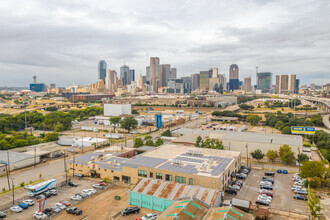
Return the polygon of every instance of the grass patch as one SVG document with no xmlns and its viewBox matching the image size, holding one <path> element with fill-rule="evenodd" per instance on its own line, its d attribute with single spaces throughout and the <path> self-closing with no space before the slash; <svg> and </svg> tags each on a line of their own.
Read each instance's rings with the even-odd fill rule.
<svg viewBox="0 0 330 220">
<path fill-rule="evenodd" d="M 44 179 L 39 179 L 41 180 L 37 180 L 30 183 L 30 182 L 27 184 L 25 185 L 30 185 L 39 183 L 45 181 Z M 12 188 L 11 190 L 8 190 L 0 192 L 0 196 L 5 195 L 10 192 L 12 192 Z M 18 190 L 24 188 L 24 185 L 23 187 L 19 186 L 18 186 L 14 188 L 14 190 Z"/>
</svg>

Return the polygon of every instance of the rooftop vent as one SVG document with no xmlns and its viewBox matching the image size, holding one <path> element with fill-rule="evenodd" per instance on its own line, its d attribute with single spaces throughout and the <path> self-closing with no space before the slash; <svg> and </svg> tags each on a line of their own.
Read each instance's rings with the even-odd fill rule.
<svg viewBox="0 0 330 220">
<path fill-rule="evenodd" d="M 182 161 L 180 160 L 175 160 L 174 159 L 173 164 L 179 165 L 183 165 Z"/>
</svg>

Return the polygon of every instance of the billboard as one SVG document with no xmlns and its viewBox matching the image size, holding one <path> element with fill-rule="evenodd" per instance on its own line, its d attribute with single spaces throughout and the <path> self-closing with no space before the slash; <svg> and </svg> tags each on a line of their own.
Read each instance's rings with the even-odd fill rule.
<svg viewBox="0 0 330 220">
<path fill-rule="evenodd" d="M 308 134 L 312 135 L 315 134 L 315 128 L 311 127 L 306 127 L 292 126 L 291 129 L 291 133 L 294 134 Z"/>
</svg>

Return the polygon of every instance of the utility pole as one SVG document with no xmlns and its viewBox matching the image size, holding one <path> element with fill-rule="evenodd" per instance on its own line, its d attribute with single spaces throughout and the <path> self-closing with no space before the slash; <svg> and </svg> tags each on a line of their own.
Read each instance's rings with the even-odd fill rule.
<svg viewBox="0 0 330 220">
<path fill-rule="evenodd" d="M 248 144 L 246 144 L 246 148 L 247 152 L 246 150 L 247 154 L 247 168 L 248 166 Z"/>
<path fill-rule="evenodd" d="M 36 167 L 36 145 L 34 148 L 34 167 Z"/>
<path fill-rule="evenodd" d="M 295 117 L 295 98 L 294 100 L 294 119 Z"/>
<path fill-rule="evenodd" d="M 26 109 L 26 102 L 24 106 L 25 112 L 25 128 L 27 128 L 27 122 Z"/>
<path fill-rule="evenodd" d="M 68 178 L 67 174 L 67 170 L 66 157 L 66 153 L 64 150 L 64 169 L 66 177 L 66 185 L 67 183 L 67 178 Z"/>
<path fill-rule="evenodd" d="M 297 157 L 298 163 L 298 169 L 300 173 L 300 161 L 298 156 L 300 155 L 300 149 L 298 145 L 298 151 L 299 153 Z"/>
<path fill-rule="evenodd" d="M 75 163 L 75 152 L 73 150 L 73 177 L 74 177 Z"/>
<path fill-rule="evenodd" d="M 10 174 L 10 163 L 9 156 L 9 152 L 7 149 L 7 158 L 8 170 L 9 176 Z"/>
<path fill-rule="evenodd" d="M 13 206 L 14 204 L 14 179 L 16 178 L 12 178 L 12 192 L 13 202 Z"/>
<path fill-rule="evenodd" d="M 6 174 L 8 182 L 8 189 L 11 190 L 10 184 L 8 171 L 8 167 L 7 163 L 5 163 L 6 169 Z"/>
</svg>

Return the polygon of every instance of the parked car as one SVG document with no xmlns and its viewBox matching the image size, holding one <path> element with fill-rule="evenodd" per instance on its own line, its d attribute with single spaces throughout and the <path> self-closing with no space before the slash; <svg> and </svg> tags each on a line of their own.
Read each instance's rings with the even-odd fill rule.
<svg viewBox="0 0 330 220">
<path fill-rule="evenodd" d="M 238 173 L 240 174 L 236 174 L 236 178 L 241 179 L 246 179 L 247 176 L 243 173 Z"/>
<path fill-rule="evenodd" d="M 57 195 L 58 193 L 59 192 L 55 189 L 50 190 L 48 191 L 53 195 Z"/>
<path fill-rule="evenodd" d="M 269 190 L 273 190 L 273 187 L 270 185 L 261 185 L 260 188 L 263 189 Z"/>
<path fill-rule="evenodd" d="M 72 195 L 71 200 L 78 201 L 82 200 L 82 197 L 77 195 L 74 196 L 73 197 Z"/>
<path fill-rule="evenodd" d="M 302 200 L 306 201 L 307 199 L 308 198 L 299 194 L 296 194 L 292 197 L 295 199 Z"/>
<path fill-rule="evenodd" d="M 11 211 L 16 212 L 18 213 L 23 211 L 24 210 L 20 207 L 18 206 L 14 206 L 10 208 Z"/>
<path fill-rule="evenodd" d="M 68 186 L 69 185 L 70 186 L 77 187 L 79 185 L 77 183 L 73 182 L 69 182 Z"/>
<path fill-rule="evenodd" d="M 294 193 L 296 194 L 307 195 L 308 194 L 306 190 L 295 190 Z"/>
<path fill-rule="evenodd" d="M 72 204 L 68 201 L 66 200 L 62 200 L 58 202 L 66 206 L 70 206 Z"/>
<path fill-rule="evenodd" d="M 62 211 L 58 206 L 53 206 L 49 208 L 53 211 L 53 212 L 58 213 Z"/>
<path fill-rule="evenodd" d="M 241 180 L 235 180 L 233 183 L 233 184 L 238 185 L 240 185 L 242 187 L 244 184 L 245 183 Z"/>
<path fill-rule="evenodd" d="M 239 170 L 239 173 L 242 173 L 247 175 L 248 173 L 249 175 L 250 170 L 246 169 L 241 169 L 243 170 Z"/>
<path fill-rule="evenodd" d="M 37 219 L 46 219 L 47 217 L 47 215 L 45 213 L 36 211 L 35 213 L 34 211 L 33 217 Z"/>
<path fill-rule="evenodd" d="M 51 208 L 47 208 L 42 212 L 48 216 L 46 217 L 50 217 L 53 213 L 53 210 Z"/>
<path fill-rule="evenodd" d="M 292 191 L 297 190 L 301 190 L 299 189 L 306 190 L 305 188 L 301 186 L 293 185 L 291 188 Z"/>
<path fill-rule="evenodd" d="M 298 181 L 294 183 L 295 185 L 302 186 L 304 185 L 304 182 L 302 181 Z"/>
<path fill-rule="evenodd" d="M 84 176 L 80 173 L 75 173 L 74 176 L 78 177 L 82 177 Z"/>
<path fill-rule="evenodd" d="M 269 206 L 270 203 L 264 200 L 258 200 L 260 199 L 256 200 L 256 204 L 261 205 Z"/>
<path fill-rule="evenodd" d="M 264 200 L 269 202 L 269 204 L 272 200 L 272 198 L 266 195 L 262 194 L 258 196 L 258 200 Z"/>
<path fill-rule="evenodd" d="M 4 212 L 0 211 L 0 218 L 6 218 L 6 214 Z"/>
<path fill-rule="evenodd" d="M 157 213 L 152 213 L 154 214 L 150 213 L 148 214 L 147 214 L 140 219 L 143 220 L 153 220 L 157 219 L 158 215 Z"/>
<path fill-rule="evenodd" d="M 267 185 L 272 186 L 272 183 L 267 181 L 260 181 L 260 186 L 263 185 Z"/>
<path fill-rule="evenodd" d="M 82 210 L 79 209 L 75 207 L 70 207 L 72 208 L 68 208 L 67 211 L 66 209 L 67 213 L 71 214 L 78 215 L 82 214 Z"/>
<path fill-rule="evenodd" d="M 97 189 L 104 189 L 104 186 L 99 184 L 94 184 L 93 187 Z"/>
<path fill-rule="evenodd" d="M 137 213 L 141 210 L 140 209 L 139 207 L 129 207 L 121 211 L 122 215 L 125 216 L 131 214 Z"/>
<path fill-rule="evenodd" d="M 274 183 L 274 179 L 266 176 L 265 175 L 262 179 L 263 181 L 267 181 L 272 183 L 273 185 Z"/>
<path fill-rule="evenodd" d="M 74 195 L 79 196 L 83 199 L 84 199 L 90 195 L 87 195 L 86 193 L 80 192 L 82 193 L 77 193 Z"/>
<path fill-rule="evenodd" d="M 273 197 L 273 192 L 270 191 L 265 189 L 261 189 L 259 190 L 260 194 L 264 194 L 268 196 Z"/>
<path fill-rule="evenodd" d="M 269 171 L 267 171 L 267 173 L 266 171 L 264 175 L 267 176 L 275 176 L 275 172 Z"/>
<path fill-rule="evenodd" d="M 51 192 L 47 191 L 42 194 L 47 198 L 48 198 L 53 194 Z"/>
<path fill-rule="evenodd" d="M 246 169 L 250 171 L 252 169 L 246 166 L 241 166 L 240 169 Z"/>
<path fill-rule="evenodd" d="M 92 196 L 93 194 L 93 192 L 87 189 L 88 190 L 84 190 L 81 192 L 87 196 Z"/>
<path fill-rule="evenodd" d="M 92 189 L 88 189 L 91 193 L 92 191 L 92 194 L 98 193 L 97 192 L 95 189 L 91 188 Z"/>
<path fill-rule="evenodd" d="M 97 183 L 103 186 L 107 186 L 109 184 L 107 183 L 103 181 L 101 182 Z"/>
<path fill-rule="evenodd" d="M 55 206 L 59 207 L 62 211 L 63 210 L 67 207 L 63 204 L 58 202 L 59 203 L 55 203 Z"/>
<path fill-rule="evenodd" d="M 225 192 L 229 194 L 236 195 L 237 195 L 237 190 L 230 188 L 229 189 L 225 189 Z"/>
<path fill-rule="evenodd" d="M 28 204 L 26 205 L 33 206 L 34 205 L 34 201 L 30 199 L 26 199 L 28 200 L 24 200 L 23 203 Z"/>
<path fill-rule="evenodd" d="M 20 203 L 22 204 L 18 204 L 19 207 L 23 209 L 27 209 L 28 207 L 28 205 L 24 203 Z"/>
<path fill-rule="evenodd" d="M 35 197 L 38 201 L 39 200 L 45 198 L 46 198 L 46 196 L 42 194 L 38 195 Z"/>
</svg>

